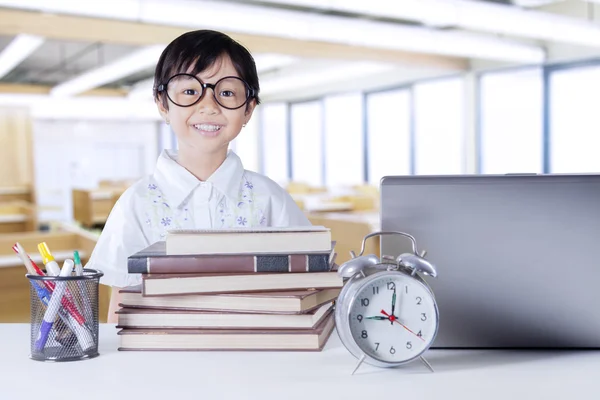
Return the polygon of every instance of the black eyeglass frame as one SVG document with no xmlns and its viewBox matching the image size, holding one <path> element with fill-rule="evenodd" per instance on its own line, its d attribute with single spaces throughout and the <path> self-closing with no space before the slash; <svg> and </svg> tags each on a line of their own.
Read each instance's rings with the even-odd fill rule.
<svg viewBox="0 0 600 400">
<path fill-rule="evenodd" d="M 227 76 L 220 79 L 213 84 L 206 83 L 202 82 L 199 78 L 194 75 L 185 73 L 179 73 L 170 77 L 165 84 L 158 85 L 157 92 L 165 92 L 169 100 L 174 104 L 180 107 L 190 107 L 198 103 L 204 96 L 208 88 L 212 89 L 213 93 L 213 97 L 219 106 L 231 110 L 235 110 L 240 108 L 247 104 L 249 100 L 255 97 L 255 91 L 247 82 L 240 78 L 235 76 Z M 197 80 L 200 84 L 202 88 L 202 92 L 196 101 L 188 105 L 181 105 L 172 100 L 169 95 L 167 88 L 170 81 L 175 77 L 187 76 Z M 239 107 L 232 108 L 222 105 L 217 98 L 215 91 L 216 86 L 222 81 L 229 78 L 239 79 L 246 87 L 246 100 Z"/>
</svg>

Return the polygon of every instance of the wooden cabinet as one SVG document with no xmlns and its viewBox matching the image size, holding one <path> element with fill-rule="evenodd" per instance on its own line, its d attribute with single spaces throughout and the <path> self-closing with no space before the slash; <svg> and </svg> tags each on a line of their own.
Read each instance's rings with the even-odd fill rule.
<svg viewBox="0 0 600 400">
<path fill-rule="evenodd" d="M 73 203 L 73 218 L 84 226 L 89 227 L 96 225 L 103 225 L 108 217 L 114 205 L 125 189 L 123 188 L 100 188 L 91 190 L 81 189 L 72 189 Z"/>
<path fill-rule="evenodd" d="M 7 233 L 27 232 L 37 230 L 37 214 L 35 206 L 30 203 L 23 201 L 11 201 L 7 202 L 0 202 L 0 234 Z"/>
</svg>

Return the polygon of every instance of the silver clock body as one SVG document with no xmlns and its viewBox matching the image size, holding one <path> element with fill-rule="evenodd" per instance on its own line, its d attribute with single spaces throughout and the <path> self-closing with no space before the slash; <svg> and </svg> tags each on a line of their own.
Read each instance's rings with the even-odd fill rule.
<svg viewBox="0 0 600 400">
<path fill-rule="evenodd" d="M 439 313 L 435 298 L 428 284 L 417 274 L 413 270 L 402 267 L 394 269 L 390 269 L 390 264 L 382 263 L 363 267 L 362 273 L 356 274 L 347 280 L 336 301 L 335 318 L 337 332 L 344 346 L 357 358 L 362 359 L 369 364 L 379 367 L 394 367 L 408 363 L 421 356 L 431 345 L 434 341 L 439 327 Z M 384 330 L 395 329 L 399 336 L 404 335 L 412 338 L 398 344 L 409 350 L 415 349 L 407 356 L 401 357 L 397 360 L 387 354 L 393 351 L 394 356 L 399 349 L 392 347 L 373 351 L 365 337 L 366 330 L 359 336 L 356 331 L 357 316 L 356 311 L 357 307 L 365 306 L 365 298 L 358 298 L 368 289 L 377 290 L 377 296 L 380 296 L 379 290 L 391 292 L 390 282 L 394 282 L 394 295 L 402 297 L 404 290 L 419 293 L 420 297 L 407 297 L 403 301 L 412 301 L 419 300 L 428 306 L 425 315 L 427 319 L 429 328 L 426 334 L 426 343 L 420 343 L 425 340 L 425 336 L 418 336 L 421 332 L 416 330 L 412 330 L 400 322 L 401 316 L 396 321 L 390 320 L 390 310 L 386 314 L 382 308 L 383 317 L 378 317 L 379 321 L 369 321 L 371 328 L 379 335 L 383 334 Z M 361 318 L 376 318 L 376 316 L 364 316 Z M 404 282 L 402 286 L 398 287 L 400 282 Z"/>
</svg>

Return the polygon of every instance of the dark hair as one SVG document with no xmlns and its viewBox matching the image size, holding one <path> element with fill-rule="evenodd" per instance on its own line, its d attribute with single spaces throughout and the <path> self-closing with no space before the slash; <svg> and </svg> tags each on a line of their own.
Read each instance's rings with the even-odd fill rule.
<svg viewBox="0 0 600 400">
<path fill-rule="evenodd" d="M 162 101 L 164 106 L 168 108 L 167 96 L 159 96 L 157 89 L 159 85 L 166 84 L 169 78 L 178 73 L 186 73 L 193 63 L 193 70 L 189 73 L 196 75 L 210 67 L 222 57 L 228 55 L 237 73 L 254 91 L 254 99 L 259 105 L 259 82 L 255 62 L 249 51 L 242 45 L 223 33 L 211 30 L 197 30 L 182 34 L 170 43 L 162 53 L 158 61 L 155 71 L 153 90 L 154 98 Z"/>
</svg>

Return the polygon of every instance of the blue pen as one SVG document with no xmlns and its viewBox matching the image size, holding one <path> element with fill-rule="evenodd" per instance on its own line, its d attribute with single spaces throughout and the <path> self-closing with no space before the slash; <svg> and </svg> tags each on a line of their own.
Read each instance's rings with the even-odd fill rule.
<svg viewBox="0 0 600 400">
<path fill-rule="evenodd" d="M 38 282 L 34 282 L 34 287 L 37 293 L 38 297 L 43 305 L 47 307 L 49 303 L 51 296 L 51 292 L 45 288 L 42 284 Z M 64 308 L 59 309 L 59 316 L 61 320 L 65 325 L 72 332 L 77 332 L 78 326 L 72 318 Z"/>
<path fill-rule="evenodd" d="M 66 282 L 57 282 L 46 309 L 37 339 L 35 343 L 35 348 L 38 352 L 43 350 L 47 341 L 54 322 L 61 307 L 61 301 L 66 289 Z M 67 259 L 64 263 L 59 276 L 62 277 L 70 276 L 73 270 L 74 261 Z"/>
</svg>

